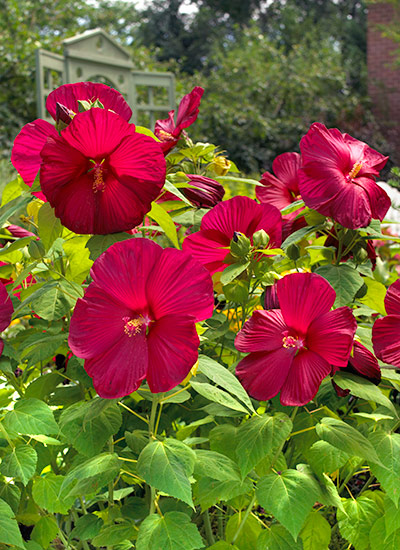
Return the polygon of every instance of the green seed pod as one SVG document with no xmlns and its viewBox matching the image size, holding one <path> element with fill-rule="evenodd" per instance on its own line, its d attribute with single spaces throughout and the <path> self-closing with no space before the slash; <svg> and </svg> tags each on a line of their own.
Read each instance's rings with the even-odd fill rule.
<svg viewBox="0 0 400 550">
<path fill-rule="evenodd" d="M 262 229 L 259 230 L 253 234 L 253 243 L 255 247 L 259 249 L 263 249 L 267 247 L 269 243 L 270 239 L 269 235 Z"/>
<path fill-rule="evenodd" d="M 251 247 L 251 242 L 246 236 L 239 232 L 235 232 L 230 244 L 230 251 L 233 256 L 239 258 L 245 258 L 249 254 Z"/>
<path fill-rule="evenodd" d="M 286 251 L 286 254 L 290 259 L 295 261 L 299 259 L 300 257 L 300 249 L 298 245 L 297 244 L 293 244 L 289 246 Z"/>
</svg>

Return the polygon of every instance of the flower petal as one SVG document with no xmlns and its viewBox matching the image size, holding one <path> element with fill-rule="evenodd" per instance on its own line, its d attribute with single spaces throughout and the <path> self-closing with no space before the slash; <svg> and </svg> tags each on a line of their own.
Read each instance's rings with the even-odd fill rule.
<svg viewBox="0 0 400 550">
<path fill-rule="evenodd" d="M 251 317 L 244 325 L 242 329 L 237 335 L 235 341 L 235 348 L 242 352 L 248 352 L 271 351 L 282 347 L 284 332 L 288 330 L 287 326 L 279 309 L 267 311 L 255 310 Z"/>
<path fill-rule="evenodd" d="M 196 86 L 190 93 L 185 95 L 180 102 L 177 114 L 176 127 L 182 129 L 189 127 L 197 118 L 199 111 L 198 107 L 199 107 L 204 90 L 202 87 Z"/>
<path fill-rule="evenodd" d="M 381 371 L 377 359 L 366 347 L 355 340 L 353 348 L 353 354 L 349 358 L 349 363 L 350 371 L 353 371 L 378 385 L 381 380 Z"/>
<path fill-rule="evenodd" d="M 376 320 L 372 329 L 372 341 L 375 355 L 384 362 L 400 368 L 400 315 L 389 315 L 387 316 Z"/>
<path fill-rule="evenodd" d="M 282 279 L 277 282 L 277 292 L 280 305 L 283 316 L 287 325 L 305 335 L 310 324 L 313 320 L 329 311 L 335 300 L 336 294 L 333 288 L 326 279 L 317 274 L 311 273 L 295 273 L 287 275 Z"/>
<path fill-rule="evenodd" d="M 333 365 L 341 367 L 346 367 L 348 362 L 357 325 L 356 321 L 349 307 L 342 307 L 320 316 L 309 325 L 307 335 L 307 348 L 312 351 L 318 354 Z"/>
<path fill-rule="evenodd" d="M 262 185 L 256 187 L 256 198 L 262 203 L 271 204 L 280 210 L 289 205 L 294 201 L 293 197 L 288 188 L 283 182 L 278 179 L 271 173 L 265 172 L 262 176 L 260 182 Z"/>
<path fill-rule="evenodd" d="M 287 406 L 299 406 L 304 405 L 313 399 L 316 394 L 323 379 L 331 373 L 331 366 L 326 360 L 316 353 L 309 351 L 301 350 L 294 359 L 287 377 L 283 385 L 280 396 L 281 404 Z"/>
<path fill-rule="evenodd" d="M 49 137 L 58 137 L 58 134 L 54 126 L 45 120 L 38 119 L 25 125 L 15 139 L 11 156 L 11 162 L 21 176 L 23 180 L 28 186 L 32 186 L 40 167 L 42 159 L 40 153 L 46 142 Z"/>
<path fill-rule="evenodd" d="M 9 326 L 14 309 L 13 305 L 5 287 L 1 282 L 0 284 L 0 332 L 5 330 Z"/>
<path fill-rule="evenodd" d="M 362 187 L 367 194 L 369 199 L 371 211 L 372 218 L 377 219 L 383 220 L 385 216 L 391 205 L 391 200 L 383 188 L 376 184 L 375 180 L 365 177 L 359 177 L 355 179 L 353 184 Z"/>
<path fill-rule="evenodd" d="M 387 291 L 384 302 L 385 303 L 385 307 L 387 314 L 400 315 L 400 278 L 394 282 L 394 283 L 390 285 Z"/>
<path fill-rule="evenodd" d="M 236 368 L 236 374 L 242 384 L 248 393 L 254 398 L 260 400 L 267 400 L 272 398 L 278 394 L 284 384 L 293 360 L 294 352 L 289 349 L 281 348 L 274 351 L 268 352 L 259 352 L 251 353 L 246 357 L 240 361 Z"/>
<path fill-rule="evenodd" d="M 158 320 L 150 328 L 148 337 L 149 363 L 147 375 L 147 381 L 150 388 L 153 393 L 158 393 L 170 390 L 182 381 L 196 362 L 198 357 L 198 350 L 199 340 L 193 320 L 189 318 L 183 318 L 177 315 L 168 315 Z"/>
<path fill-rule="evenodd" d="M 108 109 L 113 111 L 119 115 L 127 121 L 129 121 L 132 115 L 132 111 L 120 92 L 102 83 L 80 82 L 79 83 L 67 84 L 61 86 L 49 94 L 46 103 L 46 108 L 52 117 L 56 120 L 56 108 L 57 102 L 78 114 L 79 110 L 78 100 L 92 101 L 93 102 L 98 98 L 106 110 Z"/>
<path fill-rule="evenodd" d="M 301 159 L 301 155 L 295 152 L 288 152 L 279 155 L 273 160 L 272 167 L 273 171 L 278 179 L 291 191 L 296 195 L 299 194 L 298 183 L 298 170 L 300 169 L 302 161 Z"/>
<path fill-rule="evenodd" d="M 220 231 L 213 229 L 208 230 L 201 230 L 186 237 L 183 242 L 182 248 L 192 254 L 195 259 L 197 260 L 212 274 L 218 271 L 222 271 L 229 264 L 224 261 L 230 251 L 230 239 Z"/>
</svg>

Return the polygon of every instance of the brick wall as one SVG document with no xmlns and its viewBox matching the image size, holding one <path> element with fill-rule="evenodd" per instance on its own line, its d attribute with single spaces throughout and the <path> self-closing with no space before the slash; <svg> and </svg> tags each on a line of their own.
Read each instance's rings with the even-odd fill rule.
<svg viewBox="0 0 400 550">
<path fill-rule="evenodd" d="M 389 39 L 381 36 L 381 32 L 376 28 L 377 24 L 393 23 L 396 19 L 400 23 L 400 10 L 392 5 L 378 3 L 380 4 L 370 4 L 368 10 L 368 48 L 367 52 L 368 74 L 368 90 L 372 103 L 372 107 L 382 131 L 387 140 L 396 152 L 397 162 L 400 157 L 400 67 L 393 67 L 393 52 L 399 47 Z"/>
</svg>

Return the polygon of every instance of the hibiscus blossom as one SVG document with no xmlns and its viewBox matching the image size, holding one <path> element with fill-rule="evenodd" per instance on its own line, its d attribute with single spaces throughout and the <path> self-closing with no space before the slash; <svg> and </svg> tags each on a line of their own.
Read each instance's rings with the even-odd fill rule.
<svg viewBox="0 0 400 550">
<path fill-rule="evenodd" d="M 178 142 L 181 134 L 183 130 L 191 125 L 197 119 L 199 112 L 199 107 L 204 90 L 202 87 L 195 87 L 191 92 L 183 97 L 179 105 L 176 121 L 176 124 L 174 120 L 175 110 L 171 110 L 168 114 L 168 119 L 157 120 L 155 124 L 155 134 L 161 142 L 161 147 L 166 155 Z"/>
<path fill-rule="evenodd" d="M 11 321 L 12 313 L 13 315 L 14 310 L 13 306 L 6 289 L 4 285 L 0 282 L 0 332 L 4 331 L 9 325 Z M 4 343 L 2 339 L 0 339 L 0 355 L 3 351 L 4 347 Z"/>
<path fill-rule="evenodd" d="M 346 134 L 342 134 L 338 129 L 327 129 L 322 123 L 313 123 L 308 132 L 300 141 L 300 146 L 302 157 L 302 167 L 299 172 L 299 187 L 301 195 L 306 205 L 324 215 L 329 216 L 343 226 L 352 229 L 368 226 L 372 218 L 383 219 L 390 206 L 390 199 L 384 190 L 376 184 L 374 180 L 389 159 L 371 148 L 366 144 Z"/>
<path fill-rule="evenodd" d="M 339 370 L 352 373 L 367 379 L 377 385 L 381 382 L 381 371 L 376 357 L 361 343 L 355 340 L 353 344 L 353 348 L 349 358 L 348 364 L 345 368 L 341 367 Z M 350 390 L 341 388 L 332 380 L 333 387 L 339 397 L 346 397 L 350 392 Z M 334 368 L 333 371 L 338 370 Z"/>
<path fill-rule="evenodd" d="M 239 351 L 250 352 L 248 356 L 241 360 L 236 369 L 237 376 L 250 395 L 259 400 L 269 400 L 280 392 L 280 400 L 283 405 L 297 406 L 306 404 L 315 396 L 323 379 L 331 373 L 332 365 L 336 367 L 345 367 L 348 361 L 356 328 L 356 322 L 349 307 L 342 307 L 330 312 L 336 297 L 336 293 L 330 284 L 320 275 L 311 273 L 295 273 L 286 276 L 277 282 L 277 291 L 280 309 L 254 311 L 252 316 L 237 335 L 235 345 Z"/>
<path fill-rule="evenodd" d="M 40 173 L 40 181 L 42 190 L 64 226 L 77 233 L 85 233 L 104 234 L 129 230 L 143 221 L 143 217 L 151 208 L 151 203 L 158 195 L 165 181 L 166 163 L 159 144 L 150 137 L 135 132 L 135 127 L 115 113 L 104 109 L 95 108 L 82 113 L 77 114 L 60 136 L 49 138 L 41 151 L 42 163 Z"/>
<path fill-rule="evenodd" d="M 170 390 L 185 378 L 197 360 L 199 340 L 194 324 L 211 316 L 213 309 L 213 294 L 211 277 L 206 270 L 186 253 L 175 249 L 164 249 L 149 239 L 135 238 L 113 245 L 96 260 L 91 270 L 92 281 L 83 298 L 78 300 L 71 320 L 69 344 L 74 354 L 85 359 L 85 369 L 92 378 L 94 386 L 99 395 L 104 398 L 122 397 L 136 391 L 145 377 L 152 392 L 158 393 Z"/>
<path fill-rule="evenodd" d="M 112 110 L 128 121 L 132 115 L 132 111 L 121 94 L 117 91 L 103 84 L 88 82 L 62 85 L 48 95 L 46 102 L 46 107 L 49 113 L 56 121 L 60 118 L 66 123 L 70 122 L 74 114 L 79 112 L 78 100 L 94 103 L 97 98 L 106 109 Z M 31 187 L 38 173 L 41 162 L 40 153 L 48 138 L 58 136 L 58 132 L 53 125 L 43 119 L 37 119 L 25 125 L 15 139 L 11 156 L 11 162 L 27 185 Z M 33 194 L 41 199 L 47 200 L 41 192 Z M 69 119 L 64 115 L 68 115 Z"/>
<path fill-rule="evenodd" d="M 262 229 L 268 234 L 270 239 L 269 244 L 270 248 L 279 247 L 281 243 L 281 215 L 277 208 L 271 205 L 259 204 L 245 196 L 238 196 L 218 204 L 203 217 L 199 231 L 185 238 L 183 242 L 183 249 L 188 251 L 212 273 L 224 270 L 232 261 L 230 254 L 230 243 L 235 234 L 240 233 L 251 239 L 256 231 Z"/>
<path fill-rule="evenodd" d="M 374 351 L 377 357 L 384 362 L 400 368 L 400 280 L 396 280 L 388 289 L 385 298 L 385 308 L 388 315 L 375 321 L 372 330 L 372 340 Z"/>
</svg>

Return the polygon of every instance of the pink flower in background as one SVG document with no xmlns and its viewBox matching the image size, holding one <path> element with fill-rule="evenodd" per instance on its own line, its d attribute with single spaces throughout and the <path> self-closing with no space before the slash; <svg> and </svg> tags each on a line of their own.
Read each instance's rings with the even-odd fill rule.
<svg viewBox="0 0 400 550">
<path fill-rule="evenodd" d="M 250 395 L 259 400 L 269 400 L 280 392 L 280 400 L 283 405 L 295 406 L 307 404 L 316 394 L 323 379 L 331 373 L 332 365 L 336 367 L 345 367 L 348 361 L 357 324 L 349 307 L 342 307 L 330 312 L 336 297 L 335 291 L 327 281 L 319 275 L 311 273 L 295 273 L 286 276 L 277 282 L 277 291 L 280 308 L 267 311 L 255 311 L 236 337 L 235 346 L 240 352 L 249 352 L 249 355 L 240 361 L 236 369 L 237 376 Z"/>
<path fill-rule="evenodd" d="M 203 265 L 212 273 L 224 270 L 232 261 L 228 258 L 230 251 L 230 243 L 235 233 L 241 233 L 250 239 L 256 231 L 263 229 L 270 237 L 269 245 L 272 249 L 281 245 L 281 215 L 277 208 L 271 205 L 259 204 L 245 196 L 238 196 L 218 204 L 203 217 L 199 231 L 186 237 L 183 242 L 183 249 L 188 251 Z"/>
<path fill-rule="evenodd" d="M 12 313 L 13 315 L 14 310 L 13 306 L 6 289 L 4 285 L 0 282 L 0 332 L 4 331 L 9 325 L 11 321 Z M 0 338 L 0 355 L 3 351 L 4 347 L 4 342 Z"/>
<path fill-rule="evenodd" d="M 308 132 L 300 141 L 300 146 L 302 157 L 302 167 L 299 172 L 299 187 L 302 198 L 307 206 L 351 229 L 355 229 L 368 226 L 372 218 L 383 220 L 385 215 L 391 204 L 390 199 L 384 190 L 376 184 L 374 180 L 389 159 L 371 148 L 366 144 L 346 134 L 342 134 L 338 129 L 327 129 L 322 123 L 313 123 Z"/>
<path fill-rule="evenodd" d="M 374 324 L 372 330 L 372 340 L 374 351 L 377 357 L 382 361 L 400 368 L 400 280 L 397 280 L 388 288 L 385 299 L 385 308 L 388 315 L 385 317 L 377 319 Z"/>
<path fill-rule="evenodd" d="M 135 132 L 135 127 L 113 112 L 104 109 L 94 108 L 76 115 L 72 121 L 60 136 L 49 138 L 41 152 L 42 164 L 40 172 L 41 189 L 64 226 L 77 233 L 105 234 L 129 230 L 143 221 L 143 217 L 151 208 L 151 203 L 158 195 L 165 182 L 166 164 L 159 144 L 152 138 Z"/>
<path fill-rule="evenodd" d="M 84 298 L 78 300 L 71 321 L 69 344 L 74 354 L 85 359 L 85 369 L 93 379 L 94 387 L 102 398 L 115 398 L 127 395 L 136 390 L 145 377 L 152 392 L 158 393 L 170 390 L 184 379 L 197 359 L 199 340 L 194 323 L 212 316 L 214 302 L 211 277 L 207 271 L 187 253 L 171 248 L 163 249 L 151 240 L 134 238 L 113 245 L 96 260 L 91 271 L 92 282 L 86 291 Z"/>
<path fill-rule="evenodd" d="M 183 97 L 179 105 L 177 115 L 176 124 L 174 120 L 175 110 L 171 110 L 168 114 L 168 119 L 157 120 L 155 124 L 155 129 L 154 133 L 161 142 L 161 146 L 165 155 L 176 145 L 183 130 L 191 125 L 197 119 L 199 112 L 199 107 L 204 90 L 202 87 L 195 87 L 191 92 Z"/>
<path fill-rule="evenodd" d="M 93 102 L 98 98 L 105 108 L 115 111 L 127 121 L 131 118 L 132 112 L 122 95 L 117 91 L 103 84 L 87 82 L 63 85 L 50 93 L 46 101 L 46 107 L 50 115 L 56 120 L 60 117 L 60 110 L 67 112 L 78 113 L 79 109 L 78 100 Z M 11 162 L 26 184 L 31 187 L 40 169 L 41 159 L 40 153 L 48 138 L 58 136 L 58 132 L 53 125 L 43 119 L 37 119 L 25 125 L 15 139 L 11 156 Z M 41 191 L 33 194 L 46 202 L 45 197 Z M 59 103 L 59 114 L 57 117 L 57 103 Z"/>
<path fill-rule="evenodd" d="M 350 373 L 355 374 L 372 382 L 377 386 L 381 380 L 381 371 L 377 359 L 364 345 L 355 340 L 353 344 L 353 348 L 349 358 L 348 365 L 339 369 Z M 347 389 L 342 389 L 332 380 L 333 385 L 339 397 L 344 397 L 351 392 Z M 333 368 L 334 372 L 338 370 L 337 368 Z"/>
</svg>

